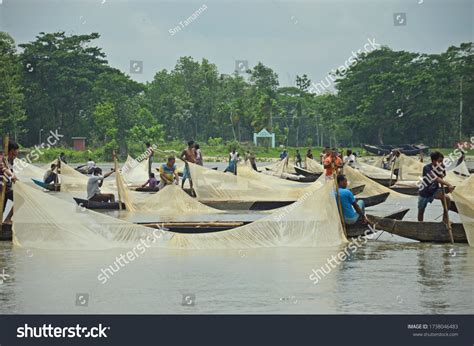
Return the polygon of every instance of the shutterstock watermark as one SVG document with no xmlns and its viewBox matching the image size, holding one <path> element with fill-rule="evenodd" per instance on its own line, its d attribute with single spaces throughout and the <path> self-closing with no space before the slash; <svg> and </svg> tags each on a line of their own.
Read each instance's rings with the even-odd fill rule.
<svg viewBox="0 0 474 346">
<path fill-rule="evenodd" d="M 344 64 L 335 69 L 332 69 L 330 73 L 322 80 L 318 83 L 312 83 L 308 91 L 317 95 L 321 95 L 330 87 L 331 83 L 336 82 L 336 73 L 339 72 L 339 75 L 343 76 L 347 73 L 349 69 L 357 64 L 360 60 L 360 56 L 363 52 L 367 54 L 381 47 L 381 45 L 375 42 L 375 39 L 371 39 L 369 38 L 367 43 L 360 49 L 356 52 L 352 51 L 352 55 L 346 60 Z"/>
<path fill-rule="evenodd" d="M 49 324 L 48 325 L 44 324 L 41 326 L 30 326 L 26 323 L 22 326 L 17 328 L 17 338 L 107 338 L 107 333 L 105 333 L 111 329 L 109 326 L 104 326 L 101 324 L 95 327 L 82 327 L 79 323 L 74 327 L 56 327 Z"/>
<path fill-rule="evenodd" d="M 355 253 L 358 249 L 367 243 L 367 241 L 373 239 L 377 231 L 369 225 L 369 229 L 365 230 L 363 235 L 360 235 L 356 238 L 351 240 L 347 246 L 341 251 L 337 255 L 333 255 L 327 259 L 326 264 L 317 269 L 312 268 L 312 274 L 309 275 L 309 278 L 315 285 L 327 275 L 335 268 L 343 262 L 349 257 L 350 257 L 351 253 Z"/>
<path fill-rule="evenodd" d="M 46 139 L 46 141 L 40 144 L 35 146 L 26 156 L 23 160 L 19 160 L 15 161 L 14 169 L 16 174 L 20 172 L 27 167 L 25 163 L 31 164 L 39 159 L 45 153 L 41 150 L 45 149 L 47 150 L 57 145 L 60 141 L 60 139 L 65 135 L 60 134 L 57 128 L 54 132 L 50 130 L 50 135 Z"/>
<path fill-rule="evenodd" d="M 114 274 L 119 272 L 121 268 L 132 262 L 139 257 L 145 253 L 147 249 L 151 247 L 150 243 L 154 243 L 164 235 L 166 229 L 160 228 L 152 231 L 153 236 L 147 236 L 145 240 L 141 239 L 139 243 L 132 248 L 131 250 L 127 251 L 125 255 L 121 253 L 120 256 L 116 256 L 115 260 L 112 265 L 110 265 L 104 269 L 105 268 L 101 269 L 100 273 L 96 278 L 104 285 Z"/>
<path fill-rule="evenodd" d="M 192 15 L 182 21 L 180 21 L 178 26 L 169 29 L 168 32 L 169 32 L 171 36 L 173 36 L 189 25 L 199 17 L 203 12 L 207 10 L 207 6 L 208 5 L 204 4 L 196 10 Z"/>
<path fill-rule="evenodd" d="M 135 159 L 131 162 L 127 162 L 122 169 L 121 173 L 124 173 L 132 169 L 136 168 L 139 164 L 139 163 L 148 158 L 153 152 L 154 151 L 158 149 L 157 145 L 153 144 Z"/>
</svg>

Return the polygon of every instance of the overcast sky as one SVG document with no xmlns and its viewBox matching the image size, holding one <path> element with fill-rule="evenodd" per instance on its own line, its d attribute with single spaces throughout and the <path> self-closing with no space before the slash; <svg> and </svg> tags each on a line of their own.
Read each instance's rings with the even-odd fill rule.
<svg viewBox="0 0 474 346">
<path fill-rule="evenodd" d="M 473 41 L 474 0 L 323 0 L 301 1 L 263 0 L 251 1 L 205 0 L 201 1 L 121 0 L 0 0 L 0 30 L 8 32 L 18 43 L 30 42 L 40 32 L 64 31 L 77 34 L 97 32 L 102 36 L 96 43 L 107 55 L 110 64 L 129 74 L 131 60 L 143 61 L 143 72 L 130 75 L 138 81 L 150 81 L 156 72 L 162 69 L 172 69 L 180 56 L 191 56 L 197 59 L 206 58 L 217 65 L 220 73 L 232 73 L 235 69 L 235 60 L 246 60 L 251 67 L 260 61 L 278 72 L 281 86 L 294 84 L 295 75 L 306 73 L 315 83 L 326 77 L 328 72 L 344 63 L 354 51 L 363 48 L 369 39 L 397 50 L 431 53 L 438 53 L 446 50 L 449 46 Z M 178 23 L 189 17 L 204 5 L 205 9 L 191 23 L 172 35 L 169 30 L 181 25 Z M 402 15 L 394 19 L 394 13 L 406 13 L 406 18 Z"/>
</svg>

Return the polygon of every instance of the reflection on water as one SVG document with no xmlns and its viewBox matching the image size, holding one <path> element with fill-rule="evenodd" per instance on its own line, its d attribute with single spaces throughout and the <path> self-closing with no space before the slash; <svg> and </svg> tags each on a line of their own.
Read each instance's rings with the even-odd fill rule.
<svg viewBox="0 0 474 346">
<path fill-rule="evenodd" d="M 378 241 L 372 241 L 352 252 L 346 260 L 333 269 L 316 284 L 308 278 L 312 270 L 322 267 L 332 255 L 336 255 L 344 248 L 290 248 L 194 251 L 151 249 L 112 275 L 104 285 L 96 277 L 127 249 L 102 251 L 54 251 L 13 249 L 11 243 L 0 243 L 0 273 L 3 267 L 9 276 L 0 286 L 0 312 L 5 313 L 302 313 L 325 314 L 356 313 L 431 313 L 438 314 L 471 313 L 474 309 L 474 249 L 464 245 L 439 245 L 408 242 L 384 234 Z M 77 305 L 77 293 L 90 295 L 86 305 Z"/>
</svg>

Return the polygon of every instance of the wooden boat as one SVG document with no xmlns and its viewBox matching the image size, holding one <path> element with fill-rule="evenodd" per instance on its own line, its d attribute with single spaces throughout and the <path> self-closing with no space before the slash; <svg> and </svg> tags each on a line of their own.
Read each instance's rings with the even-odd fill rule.
<svg viewBox="0 0 474 346">
<path fill-rule="evenodd" d="M 84 207 L 88 209 L 99 210 L 97 209 L 104 210 L 119 210 L 119 202 L 104 202 L 90 201 L 86 199 L 72 197 L 79 206 Z M 125 206 L 122 202 L 122 209 L 125 209 Z"/>
<path fill-rule="evenodd" d="M 386 201 L 390 194 L 389 192 L 386 192 L 381 194 L 365 197 L 358 197 L 355 199 L 359 200 L 363 200 L 365 205 L 365 207 L 369 207 L 377 205 L 382 203 Z"/>
<path fill-rule="evenodd" d="M 295 200 L 289 200 L 285 201 L 242 201 L 244 202 L 236 201 L 203 201 L 204 204 L 219 210 L 252 210 L 257 211 L 270 210 L 286 206 L 291 204 L 295 202 Z M 358 200 L 364 200 L 365 207 L 369 207 L 380 204 L 386 201 L 390 193 L 387 192 L 382 194 L 366 197 L 355 198 Z"/>
<path fill-rule="evenodd" d="M 357 186 L 350 188 L 351 192 L 355 195 L 357 195 L 363 192 L 365 188 L 365 185 L 360 185 L 358 186 Z"/>
<path fill-rule="evenodd" d="M 321 176 L 323 174 L 321 173 L 314 173 L 302 168 L 298 166 L 294 165 L 294 168 L 297 174 L 307 177 L 316 177 L 316 179 L 315 180 Z"/>
<path fill-rule="evenodd" d="M 434 222 L 402 221 L 398 220 L 384 219 L 377 220 L 369 218 L 369 220 L 374 221 L 376 229 L 381 230 L 406 238 L 423 242 L 445 243 L 449 243 L 450 239 L 448 229 L 444 223 Z M 457 243 L 467 243 L 467 237 L 463 225 L 460 223 L 453 223 L 452 228 L 454 241 Z"/>
<path fill-rule="evenodd" d="M 178 233 L 208 233 L 231 230 L 238 227 L 251 223 L 250 221 L 212 221 L 210 222 L 176 222 L 154 223 L 140 223 L 141 225 L 153 228 L 159 228 Z M 353 238 L 367 235 L 372 233 L 367 224 L 358 223 L 350 225 L 346 225 L 346 229 L 348 237 Z M 374 216 L 370 216 L 372 219 L 377 221 L 386 218 L 391 219 L 402 220 L 403 218 L 410 209 L 405 209 L 383 217 Z"/>
<path fill-rule="evenodd" d="M 422 145 L 412 145 L 408 144 L 396 145 L 374 145 L 362 144 L 362 147 L 368 152 L 372 154 L 380 156 L 383 155 L 388 155 L 393 149 L 397 149 L 402 153 L 408 156 L 414 156 L 418 155 L 421 151 L 426 154 L 428 153 L 429 147 Z"/>
<path fill-rule="evenodd" d="M 158 187 L 153 188 L 147 187 L 138 187 L 134 189 L 135 191 L 140 192 L 157 192 L 159 191 Z"/>
<path fill-rule="evenodd" d="M 317 176 L 299 176 L 297 180 L 293 179 L 287 177 L 286 180 L 294 181 L 304 183 L 311 183 L 315 182 L 318 178 Z"/>
<path fill-rule="evenodd" d="M 51 191 L 56 191 L 56 192 L 60 191 L 60 184 L 45 184 L 45 183 L 41 181 L 36 179 L 32 179 L 33 182 L 37 185 L 43 188 L 44 189 Z"/>
<path fill-rule="evenodd" d="M 0 227 L 0 241 L 11 241 L 12 239 L 12 225 L 5 224 L 1 224 Z"/>
<path fill-rule="evenodd" d="M 369 176 L 367 176 L 367 177 L 376 182 L 386 187 L 389 187 L 391 182 L 392 185 L 396 183 L 396 179 L 392 179 L 392 180 L 388 178 L 373 178 Z"/>
</svg>

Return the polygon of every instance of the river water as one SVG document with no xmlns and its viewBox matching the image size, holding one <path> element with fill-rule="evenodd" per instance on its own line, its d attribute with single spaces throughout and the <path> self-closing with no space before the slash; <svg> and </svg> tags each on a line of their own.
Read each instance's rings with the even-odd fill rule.
<svg viewBox="0 0 474 346">
<path fill-rule="evenodd" d="M 10 242 L 0 242 L 0 274 L 3 274 L 0 286 L 0 313 L 55 313 L 182 314 L 221 313 L 324 314 L 466 314 L 474 312 L 474 249 L 464 244 L 424 244 L 381 233 L 379 238 L 371 240 L 357 248 L 345 261 L 338 263 L 315 284 L 310 278 L 313 269 L 317 270 L 326 264 L 328 259 L 344 250 L 344 246 L 329 248 L 287 248 L 224 250 L 175 250 L 150 248 L 132 262 L 115 273 L 103 284 L 98 279 L 101 270 L 113 264 L 116 257 L 126 253 L 127 249 L 100 251 L 60 251 L 14 248 Z M 416 196 L 407 200 L 390 202 L 372 208 L 373 214 L 386 215 L 403 207 L 412 208 L 405 219 L 413 219 L 416 215 Z M 427 210 L 426 220 L 435 220 L 443 210 L 436 200 Z"/>
</svg>

